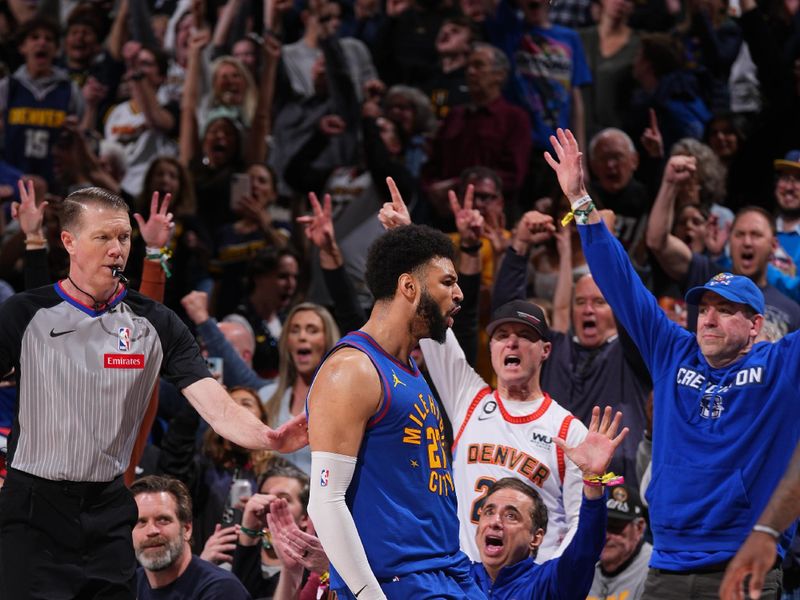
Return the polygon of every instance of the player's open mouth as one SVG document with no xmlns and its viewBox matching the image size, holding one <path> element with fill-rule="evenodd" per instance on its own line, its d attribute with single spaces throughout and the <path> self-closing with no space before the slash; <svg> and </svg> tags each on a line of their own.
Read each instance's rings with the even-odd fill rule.
<svg viewBox="0 0 800 600">
<path fill-rule="evenodd" d="M 501 553 L 504 547 L 503 539 L 499 536 L 488 534 L 485 538 L 485 554 L 492 557 L 497 556 Z"/>
</svg>

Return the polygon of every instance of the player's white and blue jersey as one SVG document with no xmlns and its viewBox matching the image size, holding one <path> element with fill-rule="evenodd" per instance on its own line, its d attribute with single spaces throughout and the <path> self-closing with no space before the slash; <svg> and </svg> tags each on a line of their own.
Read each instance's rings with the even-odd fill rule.
<svg viewBox="0 0 800 600">
<path fill-rule="evenodd" d="M 387 353 L 365 332 L 356 331 L 347 335 L 332 349 L 332 353 L 345 346 L 362 351 L 370 358 L 380 377 L 383 391 L 380 408 L 368 422 L 357 460 L 356 470 L 346 496 L 346 502 L 352 514 L 372 570 L 380 582 L 389 582 L 395 578 L 426 571 L 445 570 L 466 559 L 459 549 L 456 498 L 450 463 L 445 449 L 443 415 L 426 381 L 412 359 L 405 365 Z M 334 555 L 332 559 L 331 578 L 332 588 L 345 587 L 336 573 Z"/>
</svg>

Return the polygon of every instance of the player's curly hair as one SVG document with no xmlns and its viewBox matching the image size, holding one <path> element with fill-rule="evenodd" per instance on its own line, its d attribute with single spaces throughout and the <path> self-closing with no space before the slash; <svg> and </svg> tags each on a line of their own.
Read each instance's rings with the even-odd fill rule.
<svg viewBox="0 0 800 600">
<path fill-rule="evenodd" d="M 368 287 L 376 302 L 392 298 L 396 290 L 399 277 L 405 273 L 411 273 L 424 265 L 430 260 L 436 258 L 448 258 L 454 262 L 455 258 L 454 248 L 450 239 L 442 232 L 424 225 L 409 224 L 389 231 L 373 242 L 368 251 L 366 267 L 366 279 Z"/>
</svg>

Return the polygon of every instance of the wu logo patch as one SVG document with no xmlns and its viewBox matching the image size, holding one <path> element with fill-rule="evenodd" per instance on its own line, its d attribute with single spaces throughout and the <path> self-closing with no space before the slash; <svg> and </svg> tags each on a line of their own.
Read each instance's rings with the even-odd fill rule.
<svg viewBox="0 0 800 600">
<path fill-rule="evenodd" d="M 131 347 L 131 332 L 130 328 L 126 327 L 120 327 L 118 330 L 118 351 L 130 351 Z"/>
</svg>

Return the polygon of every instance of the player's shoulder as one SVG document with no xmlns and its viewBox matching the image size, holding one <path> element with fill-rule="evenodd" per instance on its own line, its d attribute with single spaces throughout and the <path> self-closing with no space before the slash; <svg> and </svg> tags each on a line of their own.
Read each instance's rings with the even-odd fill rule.
<svg viewBox="0 0 800 600">
<path fill-rule="evenodd" d="M 317 378 L 333 376 L 340 380 L 345 373 L 347 381 L 358 380 L 376 377 L 377 373 L 375 365 L 366 352 L 353 346 L 341 345 L 333 350 L 321 365 L 317 374 Z"/>
</svg>

